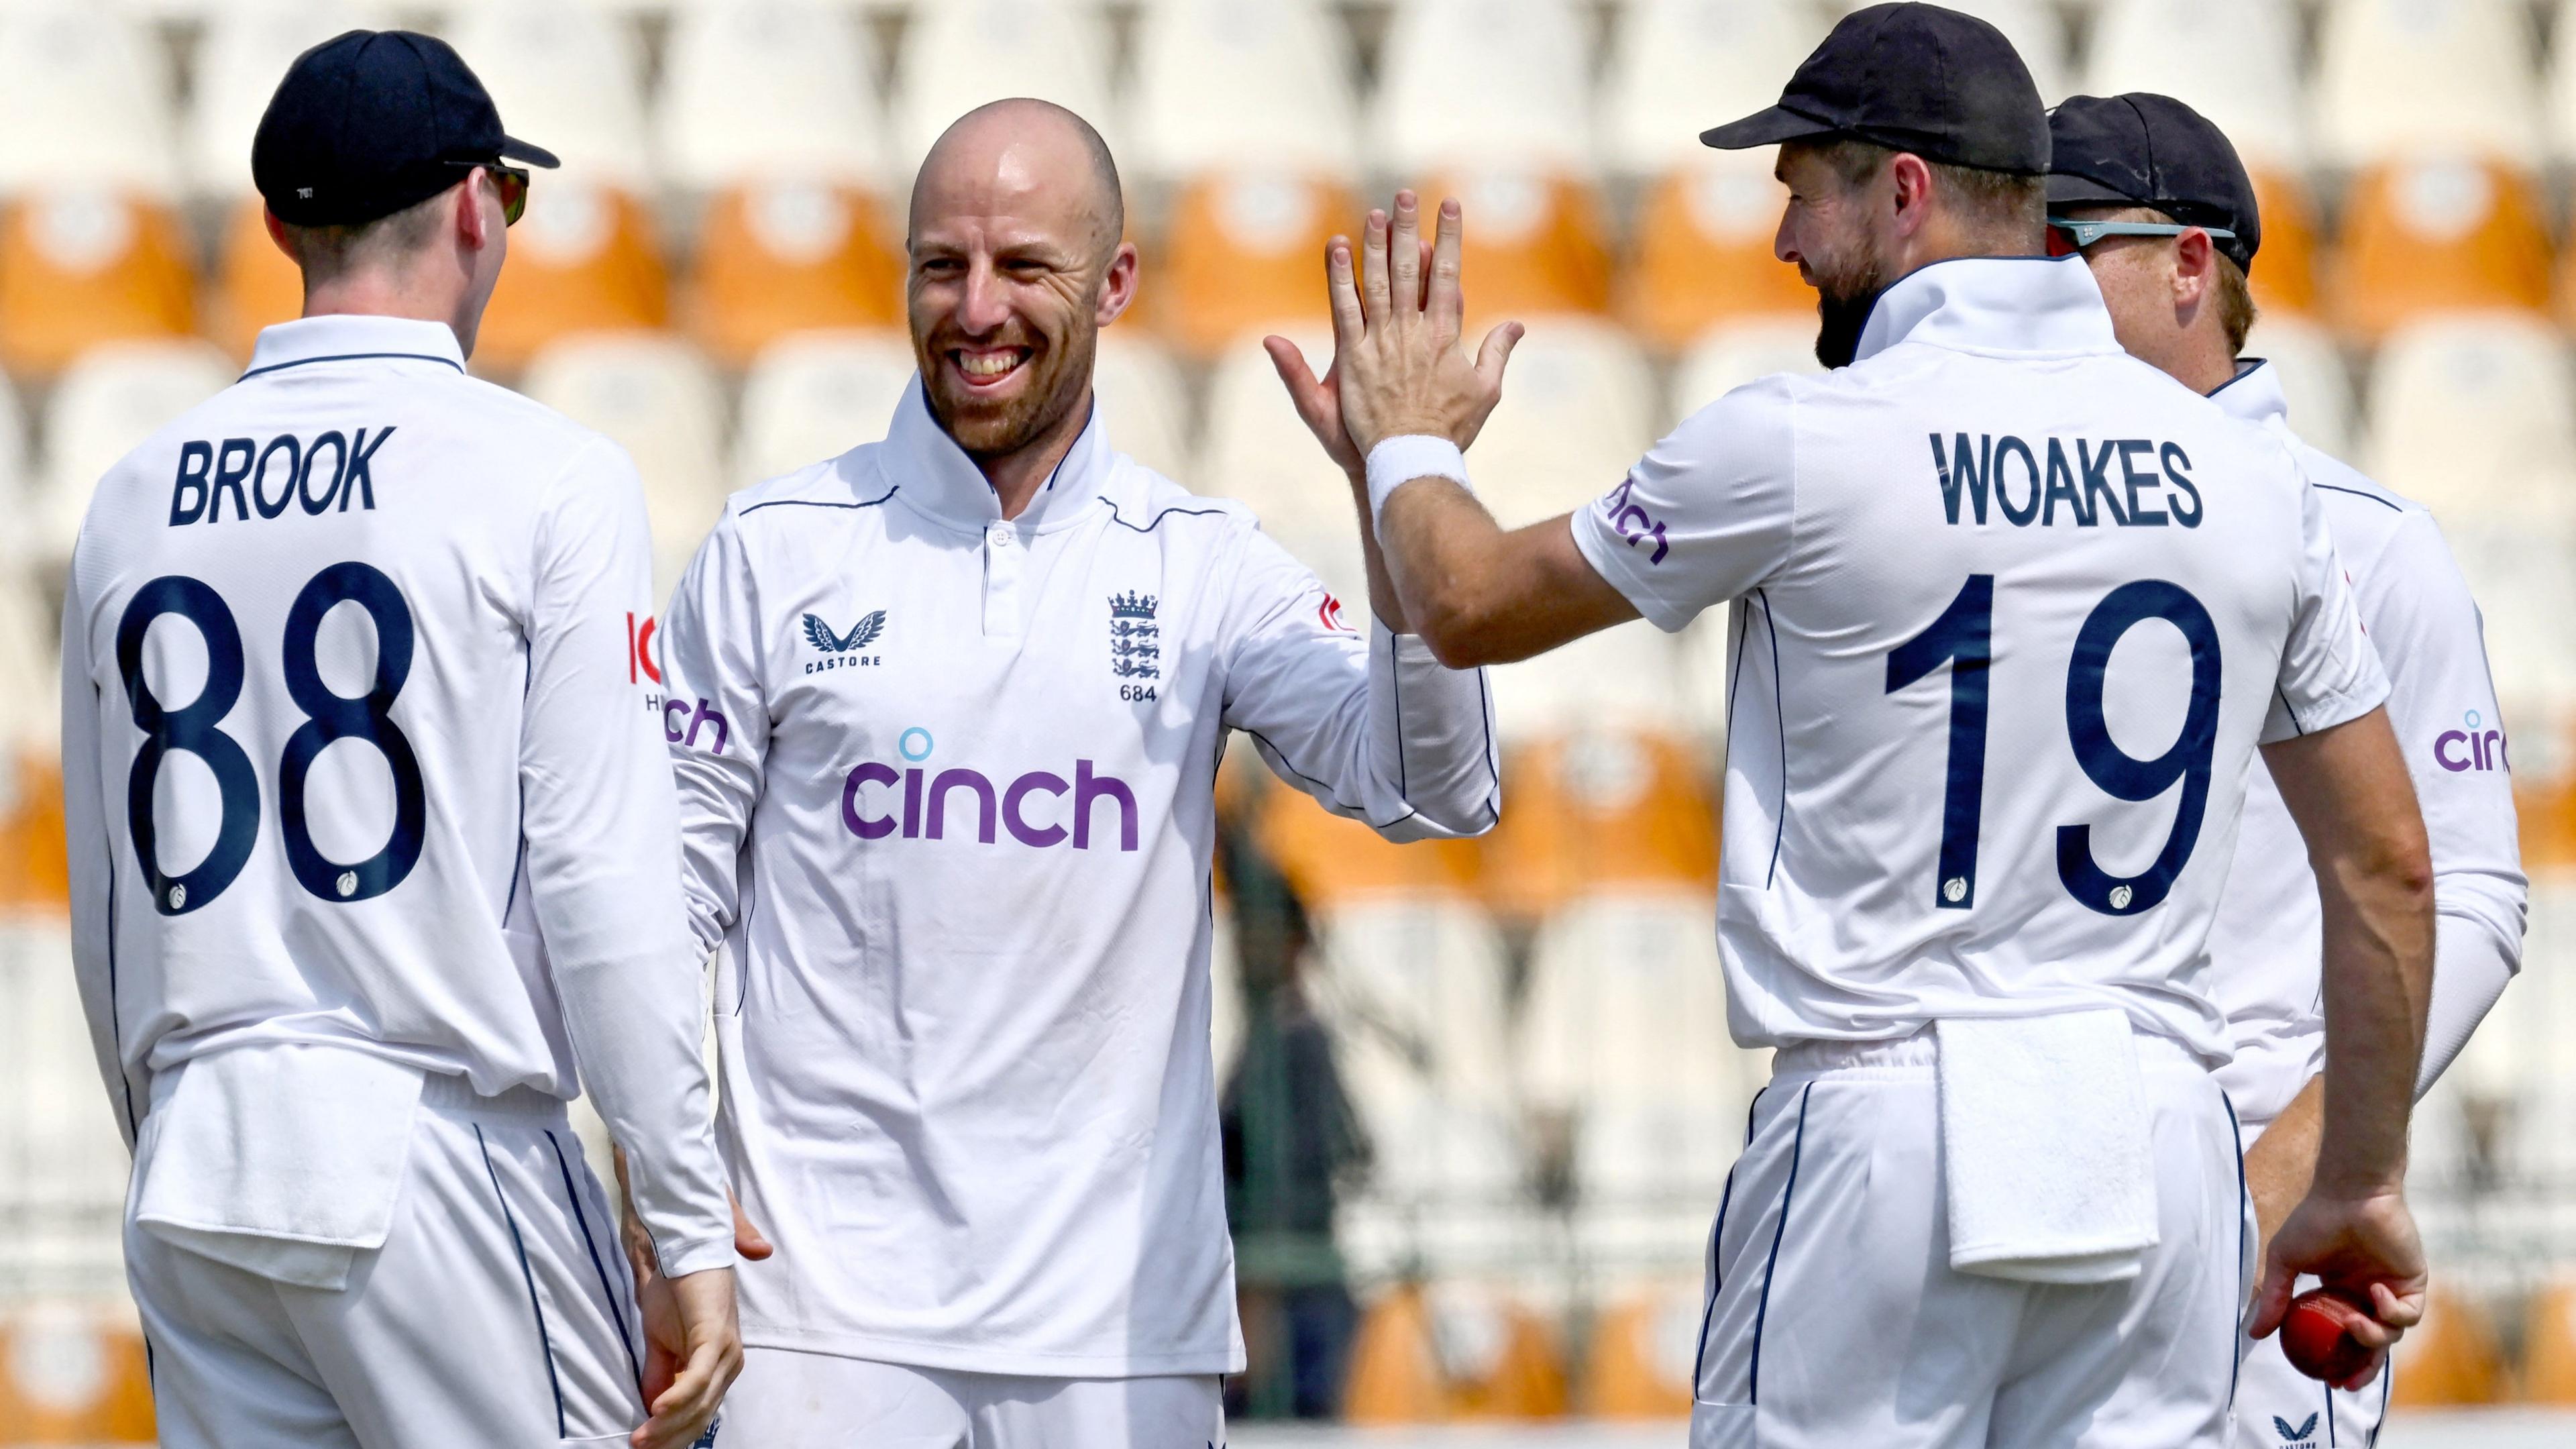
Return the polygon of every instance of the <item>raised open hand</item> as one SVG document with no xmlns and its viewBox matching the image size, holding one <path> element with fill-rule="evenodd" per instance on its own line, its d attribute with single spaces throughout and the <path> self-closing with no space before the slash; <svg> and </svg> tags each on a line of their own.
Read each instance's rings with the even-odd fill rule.
<svg viewBox="0 0 2576 1449">
<path fill-rule="evenodd" d="M 1324 387 L 1337 390 L 1343 431 L 1355 457 L 1361 459 L 1384 437 L 1415 434 L 1443 437 L 1463 448 L 1472 442 L 1499 398 L 1505 365 L 1524 329 L 1515 321 L 1495 327 L 1472 359 L 1463 348 L 1462 214 L 1455 199 L 1442 202 L 1433 245 L 1426 254 L 1421 245 L 1415 194 L 1399 191 L 1392 216 L 1372 211 L 1356 269 L 1348 238 L 1335 237 L 1328 248 L 1327 276 L 1336 338 L 1336 359 Z M 1304 414 L 1308 404 L 1276 347 L 1272 353 Z"/>
</svg>

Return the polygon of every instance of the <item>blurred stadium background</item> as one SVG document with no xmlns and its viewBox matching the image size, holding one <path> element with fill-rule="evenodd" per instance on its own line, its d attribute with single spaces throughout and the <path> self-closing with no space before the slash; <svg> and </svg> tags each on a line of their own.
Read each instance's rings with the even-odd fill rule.
<svg viewBox="0 0 2576 1449">
<path fill-rule="evenodd" d="M 1765 103 L 1839 11 L 1827 0 L 0 0 L 0 820 L 0 1444 L 148 1441 L 151 1412 L 115 1240 L 127 1165 L 94 1072 L 66 968 L 52 641 L 66 555 L 94 477 L 126 447 L 232 378 L 258 327 L 296 311 L 296 278 L 262 236 L 245 158 L 258 113 L 293 53 L 350 25 L 414 24 L 447 35 L 488 80 L 513 130 L 562 152 L 566 169 L 540 174 L 474 366 L 624 441 L 647 476 L 666 588 L 731 488 L 876 437 L 912 367 L 899 313 L 901 197 L 929 139 L 972 103 L 1014 93 L 1059 99 L 1102 124 L 1126 170 L 1144 301 L 1104 342 L 1100 389 L 1117 445 L 1195 488 L 1245 499 L 1349 601 L 1364 596 L 1346 493 L 1285 405 L 1255 338 L 1286 329 L 1321 363 L 1320 242 L 1398 182 L 1464 197 L 1472 310 L 1534 324 L 1477 458 L 1480 489 L 1509 523 L 1563 511 L 1604 489 L 1664 426 L 1741 380 L 1811 364 L 1811 295 L 1768 254 L 1779 200 L 1768 157 L 1705 153 L 1694 132 Z M 1496 677 L 1512 775 L 1506 823 L 1486 842 L 1393 849 L 1247 769 L 1228 774 L 1217 1036 L 1227 1087 L 1229 1188 L 1256 1367 L 1238 1389 L 1245 1416 L 1328 1411 L 1358 1422 L 1671 1419 L 1687 1411 L 1703 1236 L 1764 1060 L 1729 1045 L 1713 939 L 1714 779 L 1724 745 L 1722 618 L 1670 638 L 1637 623 Z M 2235 136 L 2265 188 L 2256 352 L 2280 361 L 2302 432 L 2434 507 L 2479 592 L 2512 737 L 2534 907 L 2525 975 L 2421 1113 L 2414 1182 L 2442 1284 L 2434 1316 L 2401 1357 L 2392 1445 L 2565 1443 L 2576 1422 L 2530 1406 L 2462 1422 L 2460 1405 L 2576 1405 L 2576 670 L 2576 245 L 2563 245 L 2576 152 L 2576 0 L 1957 0 L 2016 39 L 2047 95 L 2158 89 L 2198 104 Z M 1663 1429 L 1399 1432 L 1386 1443 L 1674 1442 Z"/>
</svg>

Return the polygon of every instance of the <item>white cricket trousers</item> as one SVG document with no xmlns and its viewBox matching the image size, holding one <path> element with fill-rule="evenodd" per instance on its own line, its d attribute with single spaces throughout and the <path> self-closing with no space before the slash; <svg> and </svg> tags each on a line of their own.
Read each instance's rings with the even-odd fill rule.
<svg viewBox="0 0 2576 1449">
<path fill-rule="evenodd" d="M 2155 1169 L 2160 1237 L 2135 1280 L 2101 1285 L 2040 1285 L 1960 1274 L 1950 1268 L 1933 1037 L 1928 1033 L 1900 1043 L 1802 1046 L 1785 1051 L 1752 1112 L 1747 1145 L 1730 1177 L 1711 1242 L 1709 1290 L 1697 1366 L 1691 1449 L 2221 1449 L 2226 1442 L 2255 1242 L 2232 1117 L 2217 1083 L 2192 1061 L 2146 1037 L 2139 1042 Z"/>
<path fill-rule="evenodd" d="M 2373 1382 L 2356 1391 L 2338 1390 L 2291 1367 L 2276 1334 L 2252 1344 L 2237 1386 L 2234 1449 L 2371 1449 L 2384 1418 L 2393 1376 L 2385 1367 Z M 2268 1125 L 2249 1122 L 2243 1128 L 2249 1150 Z M 2302 1279 L 2299 1288 L 2313 1287 L 2314 1279 Z"/>
<path fill-rule="evenodd" d="M 585 1164 L 560 1102 L 532 1090 L 478 1099 L 457 1076 L 431 1075 L 425 1088 L 390 1232 L 382 1248 L 361 1254 L 339 1291 L 283 1284 L 172 1245 L 129 1220 L 124 1235 L 129 1280 L 144 1321 L 162 1449 L 521 1449 L 525 1446 L 619 1445 L 641 1420 L 638 1318 L 608 1199 Z"/>
<path fill-rule="evenodd" d="M 1001 1375 L 910 1366 L 754 1345 L 746 1348 L 744 1369 L 730 1392 L 718 1423 L 714 1449 L 1222 1449 L 1226 1442 L 1221 1377 L 1212 1374 L 1085 1379 Z"/>
</svg>

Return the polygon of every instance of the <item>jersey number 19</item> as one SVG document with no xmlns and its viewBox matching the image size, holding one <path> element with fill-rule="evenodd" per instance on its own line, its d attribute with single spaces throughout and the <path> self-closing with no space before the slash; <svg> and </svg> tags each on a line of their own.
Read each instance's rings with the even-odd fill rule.
<svg viewBox="0 0 2576 1449">
<path fill-rule="evenodd" d="M 2166 898 L 2197 843 L 2210 787 L 2220 700 L 2221 652 L 2216 626 L 2203 605 L 2187 589 L 2163 580 L 2140 580 L 2115 588 L 2094 608 L 2079 631 L 2064 692 L 2068 735 L 2078 763 L 2094 784 L 2121 801 L 2149 801 L 2180 782 L 2183 791 L 2168 840 L 2142 873 L 2120 878 L 2103 870 L 2092 857 L 2090 825 L 2061 825 L 2057 831 L 2057 864 L 2060 881 L 2081 904 L 2106 915 L 2125 916 L 2149 910 Z M 1935 894 L 1935 908 L 1968 910 L 1974 903 L 1986 750 L 1988 675 L 1991 665 L 1994 576 L 1975 573 L 1931 625 L 1888 655 L 1885 691 L 1891 694 L 1950 664 L 1951 708 L 1943 819 Z M 2106 667 L 2114 648 L 2132 627 L 2150 618 L 2165 620 L 2181 632 L 2191 651 L 2192 679 L 2190 703 L 2178 737 L 2162 755 L 2145 761 L 2126 754 L 2111 738 L 2104 705 Z"/>
</svg>

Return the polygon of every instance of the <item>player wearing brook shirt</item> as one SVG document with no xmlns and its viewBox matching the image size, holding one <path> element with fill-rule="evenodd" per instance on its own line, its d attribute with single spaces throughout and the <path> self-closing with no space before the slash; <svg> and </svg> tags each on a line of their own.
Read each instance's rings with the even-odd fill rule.
<svg viewBox="0 0 2576 1449">
<path fill-rule="evenodd" d="M 100 481 L 73 557 L 63 630 L 65 788 L 77 977 L 107 1087 L 136 1156 L 123 1247 L 152 1358 L 160 1443 L 178 1449 L 685 1444 L 702 1434 L 735 1367 L 733 1248 L 696 1024 L 697 967 L 679 904 L 679 844 L 657 709 L 638 682 L 628 631 L 649 606 L 649 537 L 635 469 L 611 443 L 463 370 L 529 180 L 504 157 L 551 167 L 550 155 L 506 138 L 482 85 L 441 41 L 355 31 L 298 58 L 262 121 L 252 161 L 274 236 L 304 270 L 307 317 L 265 330 L 241 381 L 147 440 Z M 647 1344 L 602 1194 L 565 1122 L 565 1101 L 585 1087 L 627 1155 L 658 1262 L 644 1296 Z"/>
<path fill-rule="evenodd" d="M 2526 895 L 2502 729 L 2475 605 L 2430 513 L 2290 435 L 2280 380 L 2271 363 L 2239 357 L 2254 310 L 2245 283 L 2261 239 L 2254 190 L 2231 144 L 2207 119 L 2167 96 L 2071 97 L 2052 114 L 2051 217 L 2057 241 L 2082 251 L 2102 287 L 2123 346 L 2241 418 L 2279 432 L 2314 482 L 2364 624 L 2392 679 L 2387 708 L 2423 806 L 2435 875 L 2437 954 L 2419 1096 L 2456 1055 L 2518 967 Z M 2265 1229 L 2275 1228 L 2305 1186 L 2315 1155 L 2326 1031 L 2319 1000 L 2320 917 L 2316 882 L 2276 786 L 2257 775 L 2210 943 L 2213 993 L 2227 1015 L 2236 1055 L 2219 1076 L 2245 1126 L 2249 1183 Z M 2245 1449 L 2366 1444 L 2375 1435 L 2389 1380 L 2332 1390 L 2295 1372 L 2274 1342 L 2255 1346 L 2238 1387 L 2237 1443 Z"/>
<path fill-rule="evenodd" d="M 1777 247 L 1820 291 L 1826 376 L 1772 378 L 1735 391 L 1682 424 L 1594 508 L 1505 534 L 1466 490 L 1456 439 L 1501 381 L 1502 338 L 1476 363 L 1457 344 L 1459 216 L 1443 204 L 1426 306 L 1411 197 L 1371 223 L 1359 277 L 1343 245 L 1331 257 L 1341 423 L 1365 455 L 1389 569 L 1410 618 L 1454 665 L 1521 656 L 1640 614 L 1669 630 L 1732 600 L 1735 632 L 1718 925 L 1737 1039 L 1779 1050 L 1713 1228 L 1692 1440 L 1711 1446 L 2220 1445 L 2252 1267 L 2235 1135 L 2211 1069 L 2230 1053 L 2205 951 L 2258 742 L 2321 866 L 2333 1087 L 2316 1187 L 2274 1239 L 2264 1315 L 2281 1311 L 2292 1270 L 2316 1269 L 2374 1302 L 2363 1339 L 2381 1344 L 2419 1316 L 2424 1269 L 2399 1184 L 2432 923 L 2421 827 L 2380 701 L 2387 694 L 2309 490 L 2286 447 L 2122 353 L 2089 271 L 2043 251 L 2047 124 L 2026 69 L 1992 26 L 1928 5 L 1878 5 L 1844 18 L 1769 110 L 1707 134 L 1714 146 L 1777 145 L 1789 199 Z"/>
<path fill-rule="evenodd" d="M 1058 107 L 1016 100 L 969 114 L 933 148 L 912 197 L 909 299 L 920 373 L 882 441 L 737 495 L 683 580 L 664 630 L 693 919 L 705 943 L 732 947 L 717 992 L 725 1092 L 718 1132 L 749 1212 L 778 1253 L 743 1270 L 747 1360 L 723 1433 L 759 1449 L 1224 1443 L 1219 1375 L 1242 1367 L 1220 1174 L 1209 1030 L 1212 784 L 1228 730 L 1241 730 L 1282 777 L 1395 840 L 1483 831 L 1500 803 L 1481 676 L 1442 669 L 1391 614 L 1363 640 L 1323 589 L 1236 505 L 1194 496 L 1119 454 L 1089 391 L 1095 336 L 1134 296 L 1135 252 L 1122 244 L 1115 170 L 1091 128 Z"/>
</svg>

